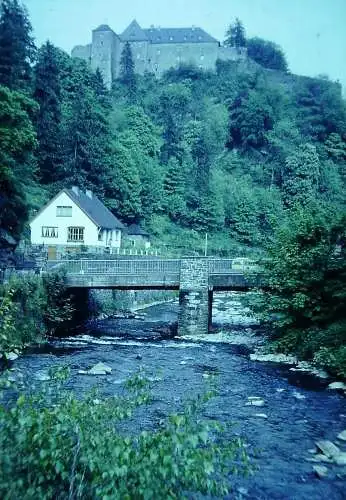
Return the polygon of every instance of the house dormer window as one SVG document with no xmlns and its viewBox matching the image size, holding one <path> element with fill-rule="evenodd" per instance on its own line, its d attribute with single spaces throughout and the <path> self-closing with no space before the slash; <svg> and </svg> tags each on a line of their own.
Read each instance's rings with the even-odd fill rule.
<svg viewBox="0 0 346 500">
<path fill-rule="evenodd" d="M 57 206 L 56 209 L 56 216 L 59 217 L 72 217 L 72 206 Z"/>
<path fill-rule="evenodd" d="M 83 242 L 84 240 L 84 227 L 68 227 L 68 242 Z"/>
</svg>

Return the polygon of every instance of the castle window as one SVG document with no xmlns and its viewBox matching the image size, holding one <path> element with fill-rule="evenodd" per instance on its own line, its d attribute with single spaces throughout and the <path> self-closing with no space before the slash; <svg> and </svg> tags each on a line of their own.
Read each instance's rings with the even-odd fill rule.
<svg viewBox="0 0 346 500">
<path fill-rule="evenodd" d="M 204 60 L 204 56 L 203 53 L 200 57 L 200 60 L 203 61 Z"/>
<path fill-rule="evenodd" d="M 173 41 L 173 36 L 170 36 L 169 39 L 171 41 Z"/>
<path fill-rule="evenodd" d="M 139 58 L 141 57 L 139 53 L 137 55 L 137 59 L 141 59 Z"/>
<path fill-rule="evenodd" d="M 159 48 L 157 51 L 157 52 L 158 57 L 161 53 L 161 51 Z"/>
</svg>

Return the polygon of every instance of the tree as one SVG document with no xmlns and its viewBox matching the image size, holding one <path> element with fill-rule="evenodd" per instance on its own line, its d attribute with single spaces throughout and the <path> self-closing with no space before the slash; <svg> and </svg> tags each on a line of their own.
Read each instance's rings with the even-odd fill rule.
<svg viewBox="0 0 346 500">
<path fill-rule="evenodd" d="M 288 72 L 288 66 L 285 55 L 281 47 L 273 42 L 262 39 L 258 37 L 254 37 L 247 40 L 247 53 L 249 57 L 265 68 Z"/>
<path fill-rule="evenodd" d="M 307 78 L 300 78 L 297 84 L 296 91 L 297 119 L 298 124 L 303 135 L 312 140 L 321 142 L 325 141 L 328 135 L 332 133 L 337 133 L 341 134 L 346 133 L 346 107 L 343 99 L 340 85 L 323 79 L 305 77 Z"/>
<path fill-rule="evenodd" d="M 113 145 L 112 167 L 110 181 L 106 192 L 106 196 L 111 199 L 111 208 L 127 223 L 137 222 L 142 217 L 141 194 L 141 184 L 139 175 L 135 160 L 131 154 L 131 150 L 118 139 Z"/>
<path fill-rule="evenodd" d="M 314 202 L 305 207 L 298 206 L 290 213 L 290 217 L 282 221 L 277 230 L 275 240 L 271 242 L 267 249 L 269 258 L 265 260 L 262 278 L 266 290 L 257 295 L 251 306 L 262 319 L 272 324 L 272 332 L 278 340 L 277 347 L 286 352 L 295 352 L 304 357 L 311 358 L 315 355 L 316 360 L 324 361 L 334 359 L 334 371 L 345 376 L 346 372 L 345 357 L 346 295 L 345 291 L 346 275 L 345 241 L 346 223 L 345 215 L 339 215 L 323 208 Z"/>
<path fill-rule="evenodd" d="M 232 47 L 239 48 L 245 47 L 247 44 L 246 40 L 245 29 L 241 21 L 237 17 L 233 25 L 232 23 L 226 32 L 226 37 L 224 41 L 224 45 L 228 47 Z"/>
<path fill-rule="evenodd" d="M 1 202 L 0 217 L 0 228 L 8 230 L 12 235 L 19 237 L 27 216 L 27 204 L 25 194 L 34 181 L 35 165 L 33 154 L 37 144 L 35 131 L 31 119 L 37 107 L 31 99 L 19 92 L 11 91 L 6 87 L 0 86 L 0 198 Z"/>
<path fill-rule="evenodd" d="M 283 175 L 283 198 L 286 206 L 291 207 L 296 204 L 306 206 L 316 197 L 319 185 L 320 177 L 320 160 L 317 152 L 315 146 L 308 144 L 303 144 L 296 151 L 287 158 Z"/>
<path fill-rule="evenodd" d="M 16 90 L 28 88 L 30 81 L 31 73 L 31 69 L 30 65 L 33 61 L 35 53 L 35 47 L 31 34 L 32 28 L 25 8 L 19 4 L 18 0 L 3 0 L 0 5 L 0 84 L 7 86 L 12 89 Z"/>
<path fill-rule="evenodd" d="M 38 165 L 40 178 L 43 184 L 51 183 L 61 178 L 63 174 L 62 127 L 62 96 L 61 73 L 59 52 L 49 41 L 41 47 L 38 53 L 38 60 L 34 72 L 35 76 L 34 87 L 34 97 L 40 106 L 36 121 L 37 135 L 39 143 L 38 156 Z"/>
<path fill-rule="evenodd" d="M 164 181 L 165 204 L 165 208 L 172 220 L 178 220 L 182 218 L 186 211 L 185 194 L 185 173 L 183 167 L 175 157 L 171 157 L 168 162 L 168 169 Z"/>
<path fill-rule="evenodd" d="M 110 173 L 112 159 L 111 132 L 108 119 L 110 110 L 96 93 L 93 87 L 94 82 L 92 72 L 84 62 L 70 60 L 68 70 L 68 75 L 63 82 L 63 95 L 64 99 L 63 110 L 63 139 L 64 171 L 60 180 L 66 184 L 67 178 L 69 183 L 78 185 L 82 188 L 90 188 L 102 197 L 106 191 Z"/>
<path fill-rule="evenodd" d="M 164 142 L 161 149 L 161 160 L 163 164 L 167 164 L 170 157 L 177 157 L 181 162 L 183 154 L 183 143 L 182 145 L 184 124 L 189 113 L 192 98 L 190 89 L 182 83 L 175 83 L 168 86 L 163 89 L 159 97 L 159 114 L 160 122 L 164 127 L 163 136 Z"/>
<path fill-rule="evenodd" d="M 129 42 L 127 41 L 124 46 L 121 56 L 120 61 L 120 80 L 128 89 L 129 100 L 133 103 L 136 99 L 137 85 L 135 71 L 135 66 L 132 53 L 131 47 Z"/>
<path fill-rule="evenodd" d="M 259 148 L 266 144 L 267 140 L 267 132 L 273 129 L 276 118 L 275 104 L 270 94 L 262 91 L 251 90 L 246 93 L 239 94 L 230 107 L 230 138 L 227 147 L 240 146 L 246 149 L 250 147 Z M 278 93 L 275 94 L 279 97 Z"/>
</svg>

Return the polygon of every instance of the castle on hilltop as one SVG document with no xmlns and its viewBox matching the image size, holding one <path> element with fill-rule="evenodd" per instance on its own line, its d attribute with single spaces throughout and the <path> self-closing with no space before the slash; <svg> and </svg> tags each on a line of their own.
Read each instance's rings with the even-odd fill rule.
<svg viewBox="0 0 346 500">
<path fill-rule="evenodd" d="M 102 73 L 106 86 L 110 88 L 114 79 L 119 76 L 121 54 L 126 42 L 130 42 L 136 73 L 143 74 L 147 71 L 160 76 L 164 71 L 178 66 L 182 63 L 192 64 L 203 70 L 214 70 L 217 59 L 226 60 L 234 60 L 243 59 L 246 55 L 246 49 L 240 49 L 225 47 L 217 40 L 202 29 L 197 27 L 185 28 L 162 28 L 153 26 L 148 29 L 142 29 L 134 19 L 122 34 L 118 35 L 107 25 L 102 25 L 92 31 L 92 43 L 85 46 L 75 46 L 72 51 L 72 57 L 78 57 L 87 61 L 95 71 L 98 67 Z"/>
</svg>

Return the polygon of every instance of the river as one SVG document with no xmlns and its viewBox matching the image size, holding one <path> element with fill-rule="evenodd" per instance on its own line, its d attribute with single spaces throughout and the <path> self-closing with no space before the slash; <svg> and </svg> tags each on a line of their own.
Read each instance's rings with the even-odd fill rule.
<svg viewBox="0 0 346 500">
<path fill-rule="evenodd" d="M 161 326 L 176 321 L 178 305 L 174 302 L 154 306 L 143 310 L 141 319 L 106 319 L 90 325 L 84 334 L 53 340 L 43 348 L 31 350 L 14 362 L 13 369 L 20 371 L 28 381 L 45 380 L 50 367 L 68 364 L 71 370 L 70 386 L 77 392 L 84 391 L 95 385 L 107 396 L 116 393 L 129 375 L 142 366 L 153 379 L 153 402 L 149 409 L 142 413 L 138 428 L 155 427 L 161 419 L 181 406 L 183 400 L 202 392 L 209 377 L 217 375 L 219 394 L 206 407 L 204 416 L 226 422 L 234 422 L 233 432 L 243 437 L 248 442 L 248 452 L 259 469 L 249 478 L 238 478 L 236 486 L 237 498 L 308 500 L 320 499 L 337 500 L 346 498 L 346 467 L 327 464 L 328 476 L 322 479 L 316 477 L 312 469 L 315 464 L 306 460 L 313 456 L 308 452 L 317 440 L 326 439 L 336 442 L 336 435 L 346 428 L 346 416 L 345 397 L 335 391 L 325 390 L 329 381 L 291 371 L 288 366 L 250 361 L 249 354 L 261 341 L 260 329 L 254 325 L 241 305 L 237 294 L 215 294 L 213 309 L 213 327 L 218 333 L 192 339 L 168 338 Z M 77 373 L 101 361 L 112 368 L 112 374 L 105 376 L 88 376 Z M 260 397 L 265 401 L 262 407 L 248 405 L 249 397 Z"/>
</svg>

